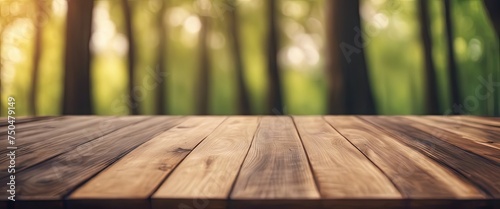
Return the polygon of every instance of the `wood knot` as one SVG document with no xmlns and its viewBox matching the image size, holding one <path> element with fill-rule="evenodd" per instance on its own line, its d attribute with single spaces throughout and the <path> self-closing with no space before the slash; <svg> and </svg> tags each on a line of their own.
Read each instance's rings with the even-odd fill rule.
<svg viewBox="0 0 500 209">
<path fill-rule="evenodd" d="M 162 171 L 167 171 L 171 169 L 173 167 L 170 165 L 162 163 L 158 168 L 158 169 Z"/>
<path fill-rule="evenodd" d="M 180 153 L 189 152 L 191 151 L 191 149 L 187 149 L 179 147 L 172 152 Z"/>
<path fill-rule="evenodd" d="M 38 185 L 49 185 L 57 183 L 61 178 L 58 174 L 47 174 L 49 175 L 44 175 L 39 177 L 35 179 L 35 184 Z"/>
</svg>

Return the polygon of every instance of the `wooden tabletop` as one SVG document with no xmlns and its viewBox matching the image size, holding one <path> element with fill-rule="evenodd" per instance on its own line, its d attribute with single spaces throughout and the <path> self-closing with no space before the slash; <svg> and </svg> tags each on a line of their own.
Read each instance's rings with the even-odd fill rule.
<svg viewBox="0 0 500 209">
<path fill-rule="evenodd" d="M 16 202 L 7 201 L 7 184 L 11 178 L 6 168 L 13 162 L 6 156 L 9 152 L 6 141 L 8 128 L 5 117 L 0 124 L 0 133 L 3 143 L 0 152 L 2 198 L 0 208 L 46 208 L 55 209 L 92 208 L 147 209 L 276 208 L 334 209 L 359 208 L 426 208 L 500 208 L 500 119 L 469 116 L 203 116 L 134 116 L 126 117 L 64 116 L 60 117 L 24 118 L 16 121 L 16 157 L 15 162 Z"/>
</svg>

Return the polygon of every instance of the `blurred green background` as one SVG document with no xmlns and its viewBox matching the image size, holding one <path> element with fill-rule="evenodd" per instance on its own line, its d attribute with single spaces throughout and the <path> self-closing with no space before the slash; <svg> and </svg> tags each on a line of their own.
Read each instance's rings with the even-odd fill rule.
<svg viewBox="0 0 500 209">
<path fill-rule="evenodd" d="M 426 114 L 424 89 L 425 85 L 423 51 L 416 0 L 361 0 L 360 11 L 364 38 L 366 42 L 365 52 L 370 80 L 378 114 Z M 325 66 L 325 0 L 278 0 L 280 48 L 278 56 L 281 69 L 284 109 L 286 114 L 327 114 Z M 500 62 L 499 41 L 481 0 L 452 0 L 454 44 L 459 75 L 461 99 L 467 107 L 464 114 L 497 115 L 500 111 L 500 89 L 495 87 L 494 95 L 468 103 L 467 98 L 476 97 L 475 87 L 483 85 L 478 77 L 500 81 Z M 94 113 L 100 115 L 119 115 L 130 114 L 126 104 L 128 77 L 126 55 L 128 47 L 120 0 L 97 0 L 94 5 L 93 20 L 93 33 L 90 46 L 93 55 L 91 66 L 93 89 L 92 95 Z M 198 34 L 200 30 L 200 20 L 193 0 L 169 0 L 164 17 L 168 35 L 165 62 L 169 71 L 165 88 L 168 96 L 169 113 L 178 115 L 196 114 L 196 100 L 198 64 Z M 31 115 L 28 101 L 32 82 L 31 77 L 34 42 L 34 1 L 24 0 L 0 0 L 1 50 L 1 116 L 6 116 L 7 96 L 16 97 L 16 115 Z M 237 4 L 242 55 L 252 114 L 265 114 L 269 112 L 266 100 L 268 82 L 266 78 L 266 0 L 239 0 Z M 63 0 L 49 1 L 50 6 L 44 23 L 43 42 L 36 105 L 37 115 L 62 115 L 64 43 L 67 2 Z M 212 1 L 213 12 L 209 43 L 211 66 L 209 108 L 209 114 L 237 114 L 237 96 L 234 66 L 227 33 L 226 5 L 217 1 Z M 158 13 L 158 0 L 145 0 L 133 5 L 133 24 L 136 41 L 136 81 L 141 82 L 156 66 L 156 56 L 158 41 L 156 21 Z M 452 107 L 448 80 L 445 24 L 442 0 L 431 0 L 429 5 L 433 56 L 438 80 L 438 90 L 440 101 L 440 110 L 444 115 Z M 152 90 L 143 92 L 139 98 L 141 114 L 154 114 L 155 95 Z"/>
</svg>

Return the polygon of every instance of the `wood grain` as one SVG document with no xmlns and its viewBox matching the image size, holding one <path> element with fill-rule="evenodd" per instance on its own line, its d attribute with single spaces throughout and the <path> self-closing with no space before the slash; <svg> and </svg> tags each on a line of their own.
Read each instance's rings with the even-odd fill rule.
<svg viewBox="0 0 500 209">
<path fill-rule="evenodd" d="M 401 195 L 386 176 L 354 146 L 335 130 L 324 120 L 320 117 L 312 116 L 294 116 L 294 120 L 312 167 L 315 178 L 316 177 L 322 198 L 335 199 L 350 198 L 355 199 L 373 199 L 377 198 L 390 199 L 400 199 Z"/>
<path fill-rule="evenodd" d="M 500 121 L 485 117 L 469 116 L 452 116 L 448 117 L 436 116 L 425 116 L 435 119 L 445 120 L 452 121 L 459 121 L 460 123 L 480 129 L 485 129 L 497 131 L 500 131 Z"/>
<path fill-rule="evenodd" d="M 485 125 L 489 126 L 494 127 L 500 128 L 500 119 L 497 117 L 489 117 L 471 116 L 452 116 L 450 117 L 455 117 L 461 120 L 473 123 Z"/>
<path fill-rule="evenodd" d="M 31 122 L 27 123 L 15 124 L 16 137 L 24 139 L 22 140 L 17 140 L 15 145 L 22 146 L 30 143 L 35 142 L 41 137 L 50 137 L 51 132 L 64 128 L 68 128 L 71 132 L 72 127 L 76 127 L 83 123 L 87 124 L 92 121 L 101 121 L 110 119 L 111 117 L 80 116 L 63 116 L 61 117 L 57 117 L 46 120 L 35 120 Z M 7 135 L 7 127 L 2 127 L 6 129 L 0 133 L 1 136 L 3 137 Z M 0 150 L 0 152 L 5 152 L 5 150 Z M 37 135 L 34 138 L 33 135 Z"/>
<path fill-rule="evenodd" d="M 160 187 L 153 196 L 153 208 L 175 208 L 185 200 L 200 199 L 206 199 L 208 204 L 204 205 L 204 209 L 215 208 L 225 208 L 225 204 L 213 204 L 219 202 L 228 198 L 230 192 L 237 175 L 250 146 L 259 122 L 259 117 L 231 117 L 225 121 L 190 153 Z"/>
<path fill-rule="evenodd" d="M 186 121 L 159 135 L 138 147 L 102 172 L 77 190 L 69 196 L 69 200 L 87 200 L 85 201 L 74 201 L 86 203 L 82 207 L 93 207 L 106 204 L 121 208 L 130 205 L 130 201 L 125 204 L 120 200 L 127 199 L 146 199 L 152 195 L 165 178 L 177 165 L 182 160 L 225 119 L 225 117 L 189 117 Z M 94 201 L 100 199 L 119 199 L 119 201 Z"/>
<path fill-rule="evenodd" d="M 105 116 L 65 116 L 45 118 L 28 118 L 17 124 L 16 179 L 17 194 L 15 203 L 7 202 L 6 191 L 1 195 L 0 208 L 74 209 L 103 208 L 137 209 L 166 208 L 241 209 L 248 208 L 271 209 L 279 208 L 322 209 L 379 209 L 500 209 L 500 153 L 498 145 L 500 138 L 500 119 L 471 116 L 298 116 L 291 117 L 256 116 L 185 116 L 129 116 L 121 117 Z M 7 182 L 7 172 L 3 168 L 0 172 L 0 181 Z M 0 158 L 0 166 L 7 167 L 7 158 Z M 5 155 L 8 150 L 0 148 L 0 154 Z M 6 183 L 0 185 L 0 190 L 6 190 Z"/>
<path fill-rule="evenodd" d="M 27 123 L 31 123 L 35 121 L 50 120 L 50 119 L 59 118 L 55 116 L 40 116 L 36 117 L 28 116 L 22 116 L 20 117 L 15 117 L 15 124 L 20 125 L 18 124 Z M 0 117 L 0 127 L 7 126 L 11 124 L 8 121 L 8 117 Z"/>
<path fill-rule="evenodd" d="M 486 197 L 472 185 L 462 179 L 453 172 L 443 167 L 426 156 L 400 143 L 399 137 L 393 137 L 381 131 L 376 127 L 357 118 L 346 116 L 329 116 L 325 118 L 329 123 L 352 143 L 383 171 L 392 181 L 402 194 L 404 198 L 409 198 L 412 205 L 418 208 L 424 208 L 432 206 L 414 204 L 423 199 L 427 201 L 432 200 L 438 203 L 432 208 L 441 208 L 450 207 L 452 203 L 448 201 L 440 202 L 436 200 L 443 199 L 460 199 L 464 198 L 479 199 Z"/>
<path fill-rule="evenodd" d="M 464 137 L 452 129 L 442 128 L 444 126 L 442 120 L 434 120 L 430 118 L 424 117 L 406 116 L 406 118 L 416 122 L 407 124 L 420 130 L 428 133 L 440 139 L 456 146 L 462 149 L 486 158 L 500 164 L 500 147 L 494 147 L 489 143 L 485 143 L 480 139 L 468 137 Z"/>
<path fill-rule="evenodd" d="M 65 153 L 56 157 L 52 158 L 16 174 L 16 179 L 23 184 L 18 189 L 16 198 L 21 201 L 40 200 L 47 201 L 62 200 L 64 196 L 91 177 L 117 160 L 127 153 L 146 141 L 180 123 L 182 119 L 178 117 L 154 117 L 149 120 L 131 125 L 113 132 L 105 137 L 101 137 L 90 142 L 76 146 L 72 146 L 72 149 Z M 7 181 L 4 177 L 3 181 Z M 0 188 L 4 189 L 4 185 Z M 40 207 L 44 206 L 41 203 Z"/>
<path fill-rule="evenodd" d="M 230 197 L 235 200 L 291 199 L 318 199 L 320 196 L 315 184 L 314 179 L 307 158 L 300 140 L 291 118 L 283 116 L 269 117 L 262 118 L 254 140 L 247 156 L 244 162 Z"/>
<path fill-rule="evenodd" d="M 465 139 L 486 146 L 495 148 L 500 150 L 500 135 L 498 134 L 500 131 L 500 127 L 496 127 L 473 122 L 468 121 L 464 118 L 470 118 L 465 116 L 459 117 L 449 117 L 427 116 L 422 117 L 415 117 L 414 120 L 426 121 L 425 123 L 434 125 L 435 127 L 449 131 L 460 135 Z"/>
<path fill-rule="evenodd" d="M 392 136 L 397 137 L 399 141 L 438 162 L 443 166 L 447 167 L 452 169 L 480 188 L 487 194 L 496 198 L 500 197 L 500 167 L 497 163 L 493 163 L 481 157 L 461 149 L 446 142 L 430 134 L 406 124 L 411 124 L 412 122 L 405 118 L 399 118 L 379 116 L 380 117 L 361 117 L 365 120 L 380 127 Z"/>
<path fill-rule="evenodd" d="M 30 120 L 23 122 L 19 122 L 16 117 L 16 119 L 14 125 L 15 131 L 19 133 L 26 134 L 27 131 L 36 130 L 40 130 L 36 133 L 40 133 L 41 130 L 44 130 L 40 127 L 47 126 L 51 126 L 47 124 L 51 124 L 59 122 L 57 121 L 65 120 L 71 118 L 75 118 L 73 117 L 68 116 L 64 116 L 62 117 L 44 117 L 40 119 L 34 118 L 30 118 Z M 0 136 L 4 137 L 5 136 L 7 135 L 8 127 L 10 124 L 7 123 L 7 118 L 3 119 L 4 123 L 6 123 L 5 126 L 0 126 Z"/>
<path fill-rule="evenodd" d="M 15 153 L 23 153 L 17 156 L 17 160 L 21 162 L 16 165 L 16 173 L 25 169 L 73 149 L 77 146 L 111 133 L 117 129 L 122 128 L 128 125 L 139 122 L 148 117 L 128 117 L 124 118 L 108 117 L 84 116 L 72 119 L 68 121 L 64 120 L 57 125 L 50 126 L 55 129 L 48 130 L 42 133 L 29 136 L 24 136 L 23 132 L 19 132 L 17 136 L 16 144 L 18 148 Z M 7 158 L 0 158 L 0 166 L 7 167 L 9 163 Z M 0 178 L 7 176 L 7 172 L 2 170 Z M 3 149 L 0 154 L 4 155 L 9 150 Z M 76 122 L 72 120 L 77 120 Z"/>
</svg>

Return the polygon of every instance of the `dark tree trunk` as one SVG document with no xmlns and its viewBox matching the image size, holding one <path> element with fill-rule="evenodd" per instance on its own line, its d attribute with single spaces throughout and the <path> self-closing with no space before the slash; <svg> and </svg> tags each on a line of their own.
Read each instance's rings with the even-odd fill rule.
<svg viewBox="0 0 500 209">
<path fill-rule="evenodd" d="M 200 30 L 199 37 L 200 52 L 199 56 L 200 62 L 199 60 L 200 67 L 199 71 L 200 75 L 199 80 L 199 91 L 198 89 L 199 95 L 198 114 L 203 115 L 207 115 L 209 111 L 209 102 L 210 84 L 209 80 L 210 72 L 210 61 L 208 53 L 209 53 L 208 44 L 208 39 L 209 31 L 210 27 L 209 16 L 204 14 L 200 16 L 202 25 Z"/>
<path fill-rule="evenodd" d="M 132 115 L 139 115 L 139 102 L 136 97 L 144 95 L 136 95 L 142 92 L 134 92 L 135 85 L 135 81 L 134 83 L 135 77 L 135 40 L 133 31 L 132 20 L 132 11 L 130 7 L 129 0 L 122 0 L 122 6 L 125 22 L 125 27 L 126 31 L 125 32 L 128 38 L 128 48 L 127 59 L 129 80 L 128 81 L 128 90 L 129 96 L 130 110 Z"/>
<path fill-rule="evenodd" d="M 435 115 L 439 114 L 439 102 L 437 86 L 436 72 L 434 67 L 434 63 L 432 55 L 432 42 L 430 28 L 430 22 L 428 9 L 429 7 L 428 0 L 418 0 L 420 24 L 421 28 L 421 35 L 423 46 L 424 51 L 425 69 L 424 69 L 426 85 L 425 89 L 426 95 L 426 106 L 427 114 Z"/>
<path fill-rule="evenodd" d="M 276 0 L 268 0 L 268 16 L 269 18 L 267 46 L 268 66 L 269 86 L 268 99 L 270 107 L 270 114 L 277 114 L 279 115 L 284 114 L 283 107 L 281 86 L 280 69 L 278 62 L 279 39 L 278 30 L 278 18 L 277 7 L 276 5 L 278 1 Z"/>
<path fill-rule="evenodd" d="M 229 36 L 231 43 L 233 58 L 235 64 L 238 89 L 238 101 L 239 113 L 243 115 L 247 115 L 251 114 L 251 110 L 249 101 L 249 97 L 244 75 L 244 67 L 242 58 L 241 54 L 241 50 L 239 37 L 238 18 L 238 13 L 237 9 L 235 5 L 235 0 L 229 0 L 228 3 L 233 6 L 230 8 L 228 16 L 229 26 Z"/>
<path fill-rule="evenodd" d="M 450 0 L 444 0 L 445 20 L 446 29 L 447 43 L 447 49 L 448 57 L 447 61 L 449 74 L 450 78 L 450 87 L 451 91 L 452 105 L 460 105 L 459 81 L 458 75 L 458 71 L 454 52 L 455 52 L 453 43 L 454 43 L 453 27 L 452 18 L 451 4 Z M 453 114 L 461 114 L 461 111 L 454 111 Z"/>
<path fill-rule="evenodd" d="M 498 0 L 484 0 L 486 11 L 487 9 L 490 18 L 492 22 L 494 28 L 496 32 L 497 38 L 500 34 L 500 11 L 497 9 L 500 8 L 500 1 Z M 499 92 L 497 87 L 495 97 L 496 95 L 496 99 L 494 99 L 494 116 L 500 116 L 500 90 Z M 500 72 L 496 69 L 495 68 L 492 74 L 495 76 L 496 79 L 500 79 Z"/>
<path fill-rule="evenodd" d="M 157 71 L 157 79 L 154 79 L 158 81 L 156 100 L 157 104 L 156 105 L 157 115 L 163 115 L 168 114 L 168 108 L 166 99 L 168 98 L 167 93 L 165 89 L 166 85 L 166 80 L 167 78 L 164 76 L 162 76 L 167 74 L 167 71 L 165 61 L 166 55 L 165 51 L 166 43 L 166 28 L 164 25 L 164 18 L 166 7 L 166 1 L 162 1 L 162 3 L 159 11 L 157 20 L 159 35 L 158 55 L 157 66 L 158 67 Z"/>
<path fill-rule="evenodd" d="M 63 101 L 63 114 L 79 115 L 92 113 L 90 69 L 91 55 L 89 45 L 92 29 L 92 16 L 94 1 L 92 0 L 72 0 L 68 2 L 66 30 L 65 61 L 64 90 Z"/>
<path fill-rule="evenodd" d="M 44 20 L 46 11 L 45 10 L 45 1 L 36 1 L 36 13 L 37 15 L 35 21 L 34 43 L 34 47 L 32 65 L 32 78 L 30 94 L 29 100 L 30 106 L 30 111 L 32 115 L 37 116 L 37 107 L 36 103 L 37 99 L 37 93 L 39 77 L 39 69 L 40 61 L 42 46 L 43 24 Z"/>
<path fill-rule="evenodd" d="M 498 0 L 484 0 L 486 11 L 487 9 L 490 18 L 492 22 L 497 35 L 497 36 L 500 35 L 500 12 L 498 8 L 500 8 L 500 1 Z"/>
<path fill-rule="evenodd" d="M 362 39 L 361 28 L 361 23 L 359 9 L 359 0 L 339 1 L 328 1 L 327 12 L 328 17 L 327 34 L 328 38 L 327 53 L 327 61 L 326 68 L 328 83 L 328 114 L 375 114 L 376 110 L 372 93 L 363 50 L 365 44 Z"/>
<path fill-rule="evenodd" d="M 326 1 L 327 6 L 325 7 L 327 8 L 326 15 L 327 15 L 326 22 L 327 23 L 326 30 L 327 38 L 326 63 L 327 85 L 328 94 L 327 97 L 327 108 L 328 114 L 345 114 L 346 112 L 345 102 L 346 102 L 344 90 L 344 75 L 343 71 L 340 67 L 340 63 L 345 59 L 339 47 L 339 43 L 341 39 L 340 31 L 337 31 L 340 14 L 337 14 L 338 6 L 339 6 L 337 1 Z"/>
</svg>

